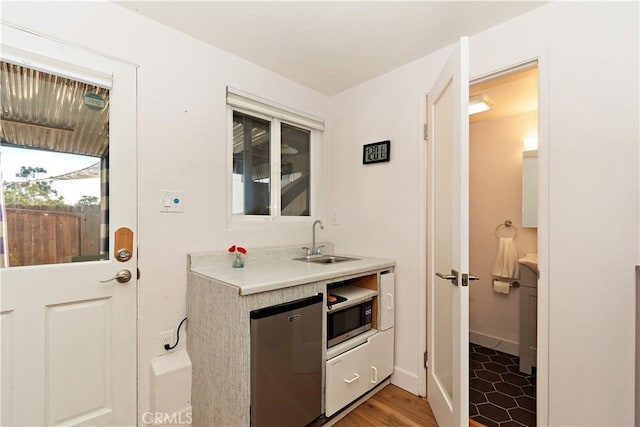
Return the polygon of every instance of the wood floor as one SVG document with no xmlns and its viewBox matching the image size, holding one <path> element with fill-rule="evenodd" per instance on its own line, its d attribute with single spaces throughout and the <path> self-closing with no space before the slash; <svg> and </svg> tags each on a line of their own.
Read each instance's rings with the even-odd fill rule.
<svg viewBox="0 0 640 427">
<path fill-rule="evenodd" d="M 437 427 L 436 421 L 426 398 L 422 398 L 393 385 L 388 385 L 334 425 L 338 427 L 357 427 L 404 426 L 431 427 Z"/>
</svg>

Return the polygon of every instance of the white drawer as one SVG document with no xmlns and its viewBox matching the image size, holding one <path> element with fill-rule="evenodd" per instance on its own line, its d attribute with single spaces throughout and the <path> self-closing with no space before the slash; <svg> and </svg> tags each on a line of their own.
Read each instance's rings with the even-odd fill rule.
<svg viewBox="0 0 640 427">
<path fill-rule="evenodd" d="M 326 402 L 325 415 L 330 416 L 355 399 L 369 390 L 369 353 L 368 344 L 364 344 L 326 362 Z"/>
</svg>

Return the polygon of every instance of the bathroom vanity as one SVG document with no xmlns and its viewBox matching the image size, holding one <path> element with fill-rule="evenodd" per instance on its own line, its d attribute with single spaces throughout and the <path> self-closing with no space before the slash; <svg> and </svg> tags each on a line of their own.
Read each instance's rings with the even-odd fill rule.
<svg viewBox="0 0 640 427">
<path fill-rule="evenodd" d="M 532 374 L 532 367 L 536 366 L 537 350 L 537 294 L 538 272 L 538 258 L 536 254 L 528 254 L 518 260 L 522 267 L 520 270 L 521 279 L 520 296 L 520 333 L 519 356 L 520 360 L 519 369 L 522 373 L 528 374 Z"/>
<path fill-rule="evenodd" d="M 255 249 L 247 255 L 244 268 L 232 268 L 232 254 L 221 252 L 188 255 L 187 309 L 188 325 L 188 341 L 187 348 L 193 367 L 192 405 L 194 425 L 223 425 L 246 426 L 252 425 L 251 413 L 252 383 L 251 312 L 321 295 L 322 301 L 320 358 L 322 369 L 322 379 L 320 389 L 321 413 L 317 423 L 330 423 L 347 411 L 350 404 L 388 382 L 393 369 L 394 319 L 394 260 L 352 256 L 345 260 L 327 257 L 311 262 L 304 260 L 306 252 L 297 248 Z M 335 345 L 327 345 L 327 318 L 334 312 L 359 307 L 370 300 L 370 329 L 342 339 Z M 325 243 L 325 251 L 333 253 L 333 245 Z M 336 296 L 347 300 L 336 302 Z"/>
</svg>

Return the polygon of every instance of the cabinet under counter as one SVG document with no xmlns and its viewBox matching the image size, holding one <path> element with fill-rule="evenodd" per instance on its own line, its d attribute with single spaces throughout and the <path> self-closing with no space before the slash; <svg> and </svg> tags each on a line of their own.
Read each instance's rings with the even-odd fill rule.
<svg viewBox="0 0 640 427">
<path fill-rule="evenodd" d="M 268 291 L 243 293 L 236 283 L 229 283 L 230 272 L 223 272 L 224 280 L 216 277 L 216 266 L 200 264 L 187 272 L 187 304 L 188 330 L 187 349 L 193 364 L 192 395 L 193 425 L 220 425 L 251 426 L 251 372 L 250 311 L 323 294 L 323 313 L 327 312 L 327 293 L 330 284 L 339 281 L 359 281 L 376 287 L 374 294 L 379 292 L 377 288 L 383 272 L 392 272 L 395 261 L 376 259 L 372 268 L 363 270 L 363 265 L 354 264 L 354 271 L 340 270 L 334 275 L 325 272 L 321 275 L 313 273 L 307 281 L 298 275 L 294 284 L 290 280 L 281 287 L 270 285 Z M 324 343 L 322 351 L 322 407 L 324 412 L 326 404 L 326 317 L 323 315 L 322 338 Z M 253 271 L 233 272 L 238 277 L 248 274 L 252 277 L 258 275 L 259 265 L 253 265 Z M 379 312 L 375 316 L 378 323 Z M 391 343 L 391 359 L 393 350 Z"/>
<path fill-rule="evenodd" d="M 187 287 L 187 307 L 188 327 L 187 350 L 192 362 L 192 391 L 193 425 L 204 426 L 250 426 L 251 376 L 251 362 L 250 312 L 259 309 L 317 295 L 326 292 L 326 283 L 318 282 L 245 296 L 239 295 L 236 288 L 189 271 Z"/>
</svg>

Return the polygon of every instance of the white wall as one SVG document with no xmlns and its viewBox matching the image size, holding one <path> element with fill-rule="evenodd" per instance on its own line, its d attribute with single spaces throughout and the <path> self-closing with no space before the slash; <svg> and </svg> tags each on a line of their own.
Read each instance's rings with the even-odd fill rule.
<svg viewBox="0 0 640 427">
<path fill-rule="evenodd" d="M 542 310 L 550 325 L 548 372 L 548 420 L 550 425 L 633 425 L 634 313 L 634 264 L 638 264 L 638 137 L 638 3 L 584 3 L 565 2 L 546 5 L 518 18 L 470 38 L 471 77 L 483 75 L 532 58 L 540 57 L 542 94 L 541 116 L 540 154 L 549 187 L 549 197 L 540 204 L 548 207 L 548 216 L 540 221 L 549 231 L 540 255 L 549 255 L 548 265 L 542 265 L 541 278 L 550 283 L 549 292 L 540 299 L 550 301 Z M 418 391 L 420 365 L 418 301 L 425 262 L 417 256 L 422 234 L 418 221 L 425 208 L 420 201 L 422 156 L 418 94 L 428 90 L 446 57 L 447 48 L 330 98 L 332 191 L 327 208 L 340 212 L 340 225 L 329 230 L 336 246 L 354 253 L 376 254 L 397 259 L 396 369 L 393 381 L 412 391 Z M 384 139 L 391 139 L 391 163 L 365 167 L 360 164 L 361 145 Z"/>
<path fill-rule="evenodd" d="M 330 124 L 331 156 L 329 160 L 332 193 L 329 197 L 328 212 L 338 211 L 339 224 L 329 226 L 329 240 L 336 242 L 336 250 L 342 252 L 392 258 L 396 260 L 396 322 L 394 383 L 417 394 L 419 390 L 418 370 L 421 364 L 418 331 L 418 289 L 419 261 L 417 255 L 420 249 L 419 221 L 418 188 L 423 158 L 418 155 L 421 132 L 418 104 L 425 101 L 420 96 L 420 87 L 434 80 L 446 57 L 446 51 L 435 54 L 335 96 L 330 99 Z M 362 166 L 362 145 L 368 143 L 391 139 L 390 162 Z"/>
<path fill-rule="evenodd" d="M 139 100 L 139 254 L 141 275 L 139 289 L 139 415 L 149 410 L 150 360 L 165 352 L 156 341 L 157 332 L 175 328 L 185 315 L 186 271 L 186 254 L 190 252 L 225 249 L 236 242 L 248 248 L 303 243 L 310 241 L 310 224 L 290 227 L 276 227 L 272 223 L 260 229 L 230 230 L 226 228 L 225 185 L 225 87 L 229 85 L 319 117 L 327 117 L 327 101 L 326 97 L 240 59 L 141 17 L 110 2 L 31 3 L 25 2 L 2 2 L 2 20 L 108 55 L 138 64 Z M 159 192 L 166 189 L 184 190 L 184 214 L 159 213 Z"/>
<path fill-rule="evenodd" d="M 2 2 L 2 19 L 101 52 L 139 64 L 140 242 L 140 412 L 149 408 L 149 361 L 163 351 L 155 342 L 157 332 L 174 328 L 185 312 L 185 253 L 224 248 L 235 242 L 251 247 L 307 242 L 308 227 L 231 230 L 225 228 L 224 87 L 228 84 L 324 118 L 330 110 L 325 169 L 330 180 L 328 213 L 337 208 L 339 225 L 326 228 L 324 237 L 333 238 L 339 251 L 397 258 L 396 383 L 416 393 L 419 388 L 418 299 L 425 262 L 419 256 L 422 238 L 419 222 L 424 209 L 419 192 L 423 163 L 419 113 L 420 93 L 428 90 L 447 55 L 447 48 L 336 96 L 327 101 L 325 97 L 239 59 L 142 18 L 110 3 L 41 3 L 37 4 Z M 554 3 L 471 38 L 471 76 L 478 76 L 539 55 L 544 63 L 542 80 L 548 82 L 548 134 L 540 134 L 541 144 L 548 141 L 549 217 L 549 263 L 546 273 L 551 286 L 549 298 L 550 348 L 549 421 L 551 425 L 633 425 L 634 264 L 638 264 L 638 41 L 638 3 Z M 391 139 L 391 163 L 366 166 L 361 165 L 361 144 Z M 158 212 L 158 192 L 163 189 L 185 190 L 185 213 L 173 215 Z"/>
<path fill-rule="evenodd" d="M 470 341 L 518 356 L 520 339 L 519 322 L 519 289 L 512 289 L 509 295 L 499 294 L 493 291 L 492 276 L 499 242 L 496 237 L 496 226 L 510 219 L 514 228 L 500 227 L 497 232 L 498 236 L 513 236 L 517 230 L 516 245 L 519 258 L 529 253 L 537 253 L 537 229 L 522 228 L 522 155 L 524 138 L 537 129 L 537 110 L 508 117 L 471 123 L 469 127 L 469 269 L 480 278 L 469 287 L 469 319 Z"/>
</svg>

